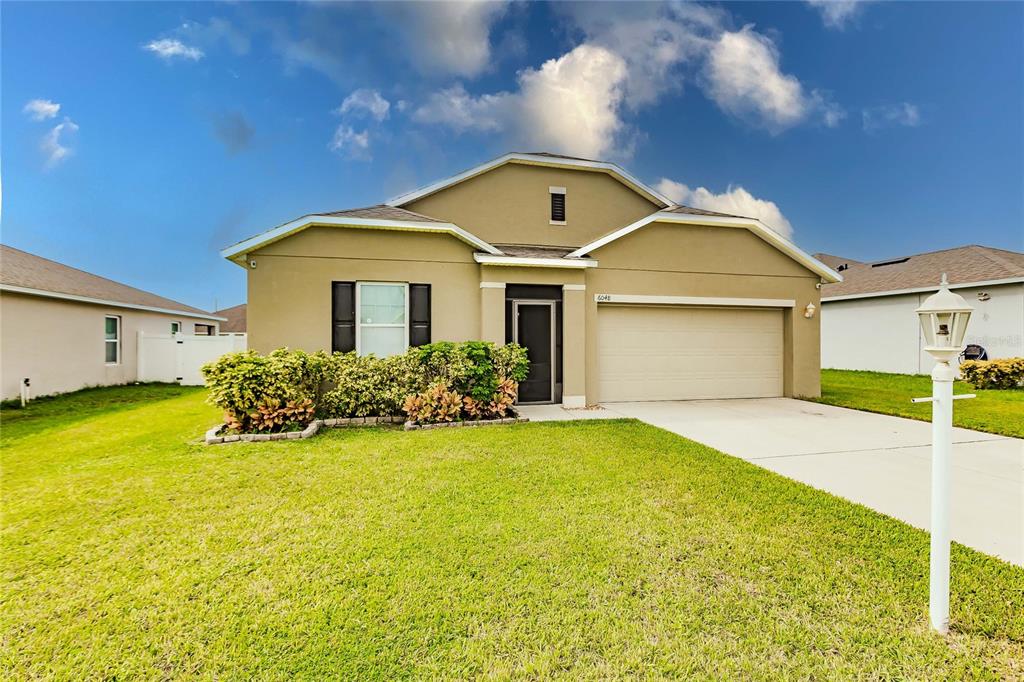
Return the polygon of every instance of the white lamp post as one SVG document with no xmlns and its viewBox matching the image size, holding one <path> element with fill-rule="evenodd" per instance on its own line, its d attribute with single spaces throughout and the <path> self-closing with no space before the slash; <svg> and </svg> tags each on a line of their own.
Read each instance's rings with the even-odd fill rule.
<svg viewBox="0 0 1024 682">
<path fill-rule="evenodd" d="M 932 407 L 931 537 L 930 552 L 930 590 L 929 611 L 932 628 L 942 634 L 947 634 L 949 625 L 950 529 L 949 503 L 952 443 L 952 408 L 954 399 L 973 397 L 973 395 L 959 395 L 954 398 L 952 390 L 957 371 L 950 364 L 962 351 L 965 334 L 972 309 L 961 296 L 948 290 L 947 275 L 943 274 L 939 291 L 927 298 L 917 310 L 926 342 L 925 350 L 936 359 L 936 364 L 931 374 L 933 382 L 933 394 L 931 398 L 917 398 L 913 402 L 932 402 Z"/>
</svg>

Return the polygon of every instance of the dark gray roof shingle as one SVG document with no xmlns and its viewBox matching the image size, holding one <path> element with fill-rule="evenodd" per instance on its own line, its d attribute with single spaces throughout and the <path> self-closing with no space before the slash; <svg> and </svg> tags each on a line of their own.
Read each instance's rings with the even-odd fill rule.
<svg viewBox="0 0 1024 682">
<path fill-rule="evenodd" d="M 977 245 L 969 245 L 960 247 L 908 256 L 892 258 L 868 263 L 821 254 L 814 256 L 835 268 L 846 263 L 850 266 L 841 272 L 844 278 L 843 282 L 826 284 L 822 289 L 822 298 L 862 294 L 878 293 L 930 287 L 938 288 L 942 273 L 946 274 L 951 284 L 959 284 L 1024 277 L 1024 253 L 1015 252 Z M 835 266 L 828 262 L 834 258 Z"/>
</svg>

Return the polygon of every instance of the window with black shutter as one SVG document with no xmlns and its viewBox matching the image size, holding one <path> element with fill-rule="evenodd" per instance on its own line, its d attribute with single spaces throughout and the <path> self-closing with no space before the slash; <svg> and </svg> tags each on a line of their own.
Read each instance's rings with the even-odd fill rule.
<svg viewBox="0 0 1024 682">
<path fill-rule="evenodd" d="M 550 193 L 551 207 L 551 215 L 550 222 L 557 224 L 562 224 L 566 222 L 566 196 L 563 188 L 560 192 L 553 188 Z"/>
<path fill-rule="evenodd" d="M 409 327 L 409 346 L 421 346 L 431 342 L 431 285 L 409 283 L 409 308 L 410 312 Z"/>
<path fill-rule="evenodd" d="M 356 321 L 355 316 L 355 282 L 332 282 L 332 352 L 347 352 L 355 350 Z"/>
</svg>

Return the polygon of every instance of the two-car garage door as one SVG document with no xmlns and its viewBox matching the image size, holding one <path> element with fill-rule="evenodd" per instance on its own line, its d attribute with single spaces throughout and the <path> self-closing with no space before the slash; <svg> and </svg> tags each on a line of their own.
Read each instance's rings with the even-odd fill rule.
<svg viewBox="0 0 1024 682">
<path fill-rule="evenodd" d="M 724 308 L 624 305 L 601 305 L 598 315 L 598 392 L 600 402 L 771 397 L 783 395 L 783 312 L 776 308 Z"/>
</svg>

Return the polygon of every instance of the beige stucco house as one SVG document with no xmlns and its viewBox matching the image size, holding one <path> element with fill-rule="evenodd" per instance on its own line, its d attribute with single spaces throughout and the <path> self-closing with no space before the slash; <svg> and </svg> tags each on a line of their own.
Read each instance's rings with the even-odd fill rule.
<svg viewBox="0 0 1024 682">
<path fill-rule="evenodd" d="M 378 206 L 305 216 L 225 249 L 222 255 L 248 270 L 248 346 L 263 352 L 282 346 L 386 354 L 431 341 L 479 339 L 502 343 L 514 340 L 529 348 L 530 376 L 520 387 L 520 402 L 556 402 L 568 407 L 615 401 L 819 395 L 819 318 L 809 306 L 818 307 L 820 284 L 842 280 L 838 274 L 757 220 L 678 206 L 616 165 L 543 153 L 511 153 Z"/>
<path fill-rule="evenodd" d="M 20 397 L 22 384 L 28 379 L 31 396 L 49 395 L 91 386 L 122 384 L 137 381 L 137 345 L 139 331 L 153 335 L 184 334 L 215 335 L 222 318 L 190 306 L 4 245 L 0 245 L 0 384 L 3 400 Z"/>
</svg>

